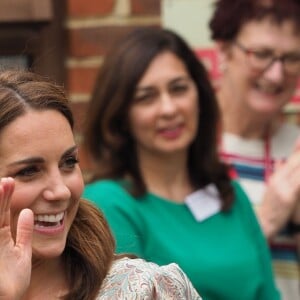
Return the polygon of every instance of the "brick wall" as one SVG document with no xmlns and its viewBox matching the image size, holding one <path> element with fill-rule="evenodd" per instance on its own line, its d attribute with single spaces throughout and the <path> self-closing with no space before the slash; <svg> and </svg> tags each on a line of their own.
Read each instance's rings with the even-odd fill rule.
<svg viewBox="0 0 300 300">
<path fill-rule="evenodd" d="M 97 73 L 106 54 L 111 45 L 118 39 L 126 33 L 136 27 L 149 25 L 160 26 L 161 22 L 160 0 L 66 0 L 66 15 L 65 24 L 66 34 L 67 56 L 65 64 L 66 72 L 66 88 L 70 98 L 75 118 L 75 133 L 79 146 L 82 138 L 83 121 L 85 116 L 87 106 L 94 84 Z M 197 53 L 203 60 L 210 72 L 214 83 L 217 83 L 218 66 L 216 59 L 215 49 L 198 49 Z M 300 81 L 299 86 L 295 100 L 287 107 L 284 117 L 300 125 Z M 89 177 L 89 172 L 91 165 L 84 150 L 80 146 L 80 163 L 85 177 Z"/>
<path fill-rule="evenodd" d="M 83 123 L 87 106 L 94 84 L 97 73 L 108 49 L 114 42 L 126 33 L 136 27 L 152 25 L 161 26 L 160 7 L 160 0 L 67 0 L 65 28 L 66 28 L 67 45 L 66 74 L 66 88 L 71 101 L 76 123 L 75 132 L 79 145 L 81 140 Z M 89 165 L 88 160 L 84 151 L 80 148 L 80 163 L 85 175 L 88 175 Z"/>
</svg>

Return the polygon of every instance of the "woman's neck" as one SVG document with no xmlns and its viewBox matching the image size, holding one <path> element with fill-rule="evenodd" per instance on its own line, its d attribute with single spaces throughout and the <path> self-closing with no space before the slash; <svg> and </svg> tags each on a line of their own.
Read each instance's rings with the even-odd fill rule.
<svg viewBox="0 0 300 300">
<path fill-rule="evenodd" d="M 187 154 L 171 155 L 161 156 L 144 154 L 139 156 L 139 161 L 142 174 L 144 180 L 148 191 L 164 198 L 171 200 L 175 202 L 183 202 L 186 195 L 187 195 L 193 191 L 189 177 L 188 173 L 187 164 Z"/>
</svg>

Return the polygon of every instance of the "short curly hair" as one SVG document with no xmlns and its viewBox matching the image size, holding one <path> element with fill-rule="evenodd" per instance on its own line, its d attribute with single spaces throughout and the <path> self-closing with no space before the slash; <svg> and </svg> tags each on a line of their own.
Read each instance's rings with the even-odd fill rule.
<svg viewBox="0 0 300 300">
<path fill-rule="evenodd" d="M 257 0 L 217 0 L 214 4 L 215 8 L 211 19 L 209 23 L 209 27 L 211 31 L 211 39 L 216 40 L 231 41 L 235 39 L 244 24 L 252 20 L 261 20 L 265 18 L 271 18 L 271 20 L 279 24 L 288 20 L 292 21 L 295 26 L 296 34 L 300 33 L 300 0 L 271 0 L 267 1 Z"/>
</svg>

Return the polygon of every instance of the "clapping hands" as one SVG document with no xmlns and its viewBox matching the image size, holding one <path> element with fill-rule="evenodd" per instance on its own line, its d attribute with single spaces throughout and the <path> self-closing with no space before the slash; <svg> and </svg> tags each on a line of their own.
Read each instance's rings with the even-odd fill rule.
<svg viewBox="0 0 300 300">
<path fill-rule="evenodd" d="M 268 239 L 279 231 L 290 218 L 295 222 L 300 223 L 300 140 L 296 143 L 294 151 L 286 161 L 277 163 L 275 170 L 267 182 L 265 194 L 261 208 L 258 212 L 258 216 L 265 234 Z"/>
</svg>

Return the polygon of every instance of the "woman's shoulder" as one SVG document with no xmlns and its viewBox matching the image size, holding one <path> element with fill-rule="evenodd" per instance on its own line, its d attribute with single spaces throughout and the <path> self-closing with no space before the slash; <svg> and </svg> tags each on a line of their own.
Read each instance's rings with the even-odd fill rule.
<svg viewBox="0 0 300 300">
<path fill-rule="evenodd" d="M 241 185 L 238 181 L 238 180 L 233 179 L 232 181 L 231 179 L 231 184 L 233 188 L 235 196 L 235 198 L 242 199 L 247 199 L 247 196 L 244 190 Z"/>
<path fill-rule="evenodd" d="M 247 210 L 253 212 L 253 210 L 251 202 L 248 196 L 245 191 L 242 187 L 240 183 L 236 180 L 232 180 L 231 183 L 233 187 L 234 193 L 234 202 L 235 206 L 239 209 Z"/>
<path fill-rule="evenodd" d="M 92 191 L 102 189 L 100 190 L 110 189 L 108 190 L 115 189 L 122 189 L 122 185 L 120 181 L 115 180 L 111 179 L 100 179 L 87 183 L 85 186 L 85 190 L 88 191 Z"/>
<path fill-rule="evenodd" d="M 148 262 L 142 259 L 137 259 L 123 258 L 115 261 L 112 266 L 102 285 L 98 300 L 113 299 L 184 299 L 191 300 L 201 299 L 187 277 L 177 264 L 173 263 L 165 266 L 159 266 L 156 264 Z"/>
<path fill-rule="evenodd" d="M 241 219 L 243 224 L 245 224 L 244 228 L 251 232 L 250 236 L 255 237 L 254 233 L 260 232 L 261 235 L 263 233 L 262 232 L 255 213 L 254 208 L 249 198 L 244 190 L 238 181 L 234 180 L 232 182 L 233 188 L 234 186 L 235 198 L 234 205 L 236 213 Z"/>
<path fill-rule="evenodd" d="M 279 129 L 276 133 L 275 136 L 284 137 L 284 136 L 288 136 L 289 138 L 293 138 L 293 140 L 299 136 L 300 132 L 300 128 L 297 124 L 290 122 L 283 122 Z"/>
<path fill-rule="evenodd" d="M 296 140 L 299 138 L 300 134 L 300 127 L 295 124 L 287 122 L 284 122 L 280 127 L 277 132 L 273 135 L 272 140 L 272 155 L 276 158 L 283 158 L 289 155 L 294 151 Z"/>
</svg>

